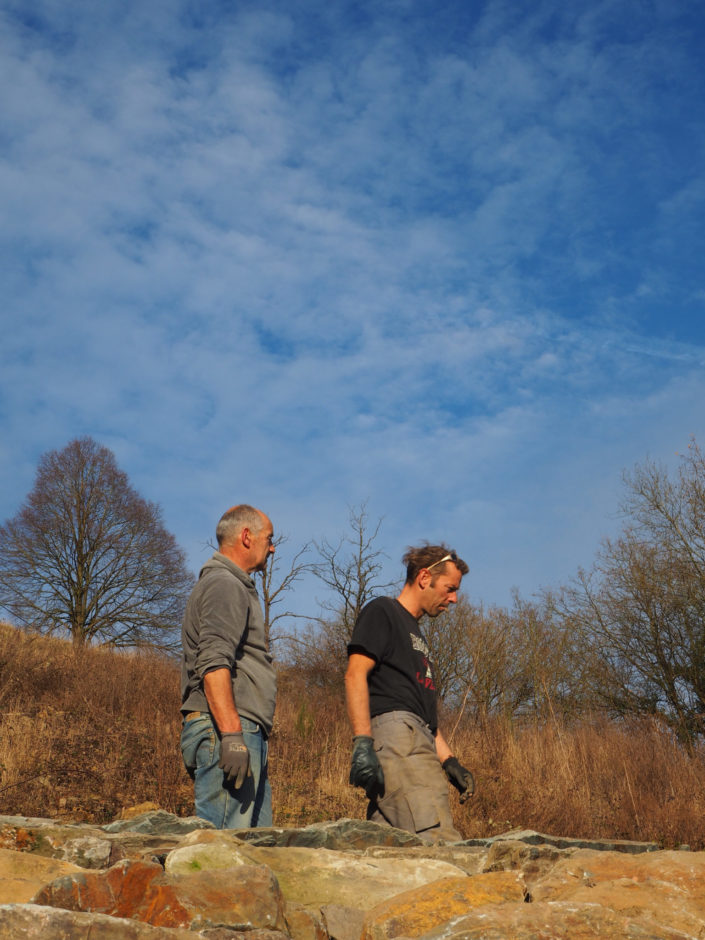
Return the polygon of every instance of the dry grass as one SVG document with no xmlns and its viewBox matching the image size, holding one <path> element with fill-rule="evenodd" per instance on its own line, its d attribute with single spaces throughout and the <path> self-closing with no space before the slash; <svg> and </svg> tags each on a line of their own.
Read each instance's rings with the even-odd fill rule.
<svg viewBox="0 0 705 940">
<path fill-rule="evenodd" d="M 150 800 L 177 813 L 189 808 L 191 785 L 178 760 L 179 714 L 178 679 L 174 664 L 157 656 L 138 656 L 98 649 L 79 649 L 64 641 L 28 635 L 3 625 L 0 629 L 0 813 L 83 818 L 101 822 L 112 819 L 123 806 Z"/>
<path fill-rule="evenodd" d="M 352 739 L 342 698 L 318 689 L 313 689 L 295 676 L 285 675 L 280 677 L 277 711 L 270 749 L 270 773 L 272 785 L 275 820 L 278 824 L 297 826 L 335 818 L 364 818 L 366 803 L 363 793 L 347 784 Z"/>
<path fill-rule="evenodd" d="M 0 624 L 0 814 L 45 816 L 103 822 L 114 818 L 123 807 L 149 801 L 182 815 L 193 811 L 191 784 L 180 762 L 178 668 L 163 658 L 93 649 L 76 650 L 67 642 L 32 636 Z M 461 725 L 452 744 L 459 757 L 476 774 L 477 796 L 462 807 L 452 795 L 456 824 L 465 837 L 489 836 L 516 827 L 585 838 L 654 840 L 669 848 L 686 842 L 694 849 L 705 849 L 705 755 L 701 749 L 689 755 L 665 728 L 646 720 L 627 725 L 592 719 L 567 727 L 553 720 L 525 724 L 495 720 Z M 296 826 L 327 819 L 364 816 L 365 798 L 347 784 L 351 739 L 341 695 L 313 686 L 296 674 L 282 674 L 275 729 L 271 739 L 271 770 L 276 824 Z"/>
<path fill-rule="evenodd" d="M 693 755 L 679 745 L 671 732 L 651 719 L 616 724 L 600 718 L 585 719 L 568 727 L 552 720 L 531 724 L 491 721 L 459 733 L 454 746 L 476 772 L 479 788 L 468 817 L 460 823 L 465 834 L 472 837 L 518 827 L 584 838 L 647 840 L 671 847 L 686 843 L 697 849 L 705 848 L 705 754 L 701 746 Z"/>
</svg>

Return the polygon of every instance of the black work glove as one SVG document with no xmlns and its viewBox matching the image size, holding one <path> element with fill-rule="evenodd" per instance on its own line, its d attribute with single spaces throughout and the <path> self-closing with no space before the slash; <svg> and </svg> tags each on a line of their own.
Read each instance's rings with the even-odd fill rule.
<svg viewBox="0 0 705 940">
<path fill-rule="evenodd" d="M 443 762 L 442 767 L 449 781 L 460 793 L 460 802 L 464 803 L 469 797 L 473 795 L 475 787 L 474 780 L 472 773 L 461 765 L 455 756 L 450 756 Z"/>
<path fill-rule="evenodd" d="M 350 784 L 364 788 L 368 799 L 372 799 L 375 794 L 384 792 L 384 777 L 382 768 L 375 752 L 373 738 L 365 735 L 358 735 L 353 738 L 353 750 L 349 780 Z"/>
<path fill-rule="evenodd" d="M 234 784 L 234 789 L 239 789 L 243 784 L 247 776 L 251 774 L 249 753 L 244 740 L 243 733 L 224 733 L 221 737 L 221 753 L 218 766 L 224 771 L 227 781 Z"/>
</svg>

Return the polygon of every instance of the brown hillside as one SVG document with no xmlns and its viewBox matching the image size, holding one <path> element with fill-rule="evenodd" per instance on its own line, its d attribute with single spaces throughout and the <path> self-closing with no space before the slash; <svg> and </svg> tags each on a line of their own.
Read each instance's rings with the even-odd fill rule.
<svg viewBox="0 0 705 940">
<path fill-rule="evenodd" d="M 191 784 L 180 762 L 179 670 L 176 662 L 147 653 L 133 654 L 97 648 L 76 648 L 66 641 L 28 634 L 0 623 L 0 814 L 59 817 L 98 822 L 111 821 L 124 807 L 150 801 L 182 816 L 193 812 Z M 587 719 L 569 727 L 552 720 L 522 724 L 496 720 L 461 724 L 451 743 L 461 759 L 477 776 L 477 796 L 461 807 L 452 793 L 456 824 L 466 837 L 488 836 L 516 827 L 578 837 L 654 840 L 668 847 L 688 842 L 694 850 L 705 848 L 705 758 L 701 747 L 689 755 L 667 730 L 648 720 L 628 725 Z M 351 739 L 341 695 L 331 686 L 314 687 L 303 675 L 283 671 L 270 755 L 276 825 L 300 825 L 325 819 L 364 816 L 365 798 L 347 784 Z M 455 726 L 454 716 L 446 716 L 446 733 Z"/>
</svg>

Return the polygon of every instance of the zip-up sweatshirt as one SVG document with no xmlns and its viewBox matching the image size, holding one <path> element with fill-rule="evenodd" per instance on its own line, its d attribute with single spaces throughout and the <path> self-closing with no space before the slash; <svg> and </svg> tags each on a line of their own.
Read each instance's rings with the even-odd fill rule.
<svg viewBox="0 0 705 940">
<path fill-rule="evenodd" d="M 234 701 L 239 714 L 256 722 L 269 734 L 273 721 L 276 692 L 276 677 L 271 656 L 266 647 L 262 609 L 254 583 L 248 574 L 225 556 L 217 551 L 201 570 L 188 602 L 182 629 L 183 656 L 181 682 L 182 712 L 209 711 L 203 687 L 203 678 L 208 671 L 226 667 L 231 672 Z"/>
</svg>

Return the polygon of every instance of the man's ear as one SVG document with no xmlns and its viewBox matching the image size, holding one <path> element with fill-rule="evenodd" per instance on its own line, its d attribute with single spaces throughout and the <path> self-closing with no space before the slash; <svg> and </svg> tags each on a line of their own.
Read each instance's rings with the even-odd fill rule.
<svg viewBox="0 0 705 940">
<path fill-rule="evenodd" d="M 251 542 L 251 533 L 248 527 L 244 527 L 241 532 L 241 541 L 244 547 L 249 549 Z"/>
<path fill-rule="evenodd" d="M 417 584 L 422 590 L 426 588 L 429 584 L 431 579 L 431 575 L 429 571 L 425 569 L 421 569 L 417 578 Z"/>
</svg>

